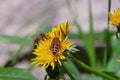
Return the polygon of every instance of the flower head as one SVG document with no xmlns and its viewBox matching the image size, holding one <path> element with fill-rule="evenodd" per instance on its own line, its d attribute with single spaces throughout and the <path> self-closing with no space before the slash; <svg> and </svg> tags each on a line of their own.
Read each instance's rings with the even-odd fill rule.
<svg viewBox="0 0 120 80">
<path fill-rule="evenodd" d="M 49 65 L 53 67 L 51 68 L 54 69 L 57 62 L 58 63 L 60 64 L 58 65 L 63 65 L 60 63 L 62 62 L 60 61 L 65 59 L 65 56 L 63 54 L 64 51 L 70 47 L 73 43 L 69 43 L 68 41 L 68 37 L 66 36 L 69 29 L 70 29 L 71 26 L 72 25 L 68 22 L 61 24 L 56 27 L 53 28 L 52 31 L 44 34 L 46 36 L 42 39 L 40 39 L 40 40 L 37 45 L 38 46 L 34 49 L 33 54 L 34 54 L 37 56 L 31 60 L 34 62 L 31 62 L 37 66 L 40 65 L 42 65 L 42 69 L 44 69 L 48 67 Z"/>
<path fill-rule="evenodd" d="M 113 26 L 120 27 L 120 8 L 117 9 L 119 10 L 114 11 L 114 14 L 110 13 L 109 12 L 110 21 L 111 19 L 111 24 L 107 25 L 109 26 Z"/>
<path fill-rule="evenodd" d="M 119 60 L 116 61 L 119 62 L 120 62 L 120 58 Z"/>
</svg>

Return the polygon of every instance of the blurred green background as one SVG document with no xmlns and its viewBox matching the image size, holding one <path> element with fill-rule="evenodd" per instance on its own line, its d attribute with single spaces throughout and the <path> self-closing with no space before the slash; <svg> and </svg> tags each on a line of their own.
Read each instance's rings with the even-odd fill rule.
<svg viewBox="0 0 120 80">
<path fill-rule="evenodd" d="M 33 46 L 33 36 L 40 33 L 50 31 L 52 26 L 53 27 L 64 22 L 64 24 L 67 20 L 73 23 L 73 26 L 71 30 L 70 29 L 69 38 L 74 41 L 75 41 L 75 43 L 80 49 L 80 50 L 79 54 L 74 55 L 82 61 L 89 65 L 94 66 L 95 66 L 96 62 L 95 60 L 97 59 L 98 63 L 100 59 L 100 63 L 96 64 L 100 67 L 100 70 L 103 66 L 102 65 L 102 61 L 105 66 L 106 62 L 103 61 L 104 56 L 103 55 L 105 46 L 106 38 L 105 34 L 106 32 L 107 27 L 108 11 L 108 0 L 91 0 L 91 9 L 90 6 L 90 1 L 88 0 L 37 0 L 3 0 L 1 1 L 0 2 L 0 52 L 0 66 L 12 66 L 22 68 L 28 68 L 31 63 L 30 64 L 30 59 Z M 39 79 L 43 80 L 46 73 L 45 71 L 39 71 L 41 67 L 37 67 L 32 70 L 31 73 Z M 119 2 L 120 4 L 120 0 L 112 0 L 111 5 L 111 11 L 113 11 L 119 7 L 120 7 Z M 115 45 L 117 45 L 117 41 L 115 42 L 114 40 L 114 43 L 110 43 L 113 45 L 113 50 Z M 110 53 L 107 58 L 108 61 L 111 56 L 112 52 L 110 50 Z M 84 43 L 86 39 L 90 40 L 90 43 Z M 86 74 L 84 70 L 83 71 L 83 76 L 90 76 Z M 98 53 L 97 54 L 97 58 L 96 56 L 95 58 L 96 54 L 94 56 L 94 53 Z M 90 33 L 90 38 L 88 37 L 83 37 L 85 36 L 89 36 Z M 92 54 L 87 54 L 85 53 L 89 52 Z M 118 58 L 118 57 L 114 59 L 113 60 L 119 59 Z M 111 68 L 109 65 L 108 70 Z M 111 35 L 113 35 L 113 32 L 111 32 Z M 113 65 L 111 61 L 110 65 Z M 88 44 L 90 48 L 88 48 Z M 118 55 L 114 55 L 115 57 Z M 114 71 L 116 70 L 112 70 L 110 71 Z M 112 30 L 114 29 L 109 29 Z"/>
</svg>

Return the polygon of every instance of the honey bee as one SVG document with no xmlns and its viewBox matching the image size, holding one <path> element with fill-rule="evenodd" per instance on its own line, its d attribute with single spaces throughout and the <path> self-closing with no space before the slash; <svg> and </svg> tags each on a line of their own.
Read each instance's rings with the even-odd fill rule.
<svg viewBox="0 0 120 80">
<path fill-rule="evenodd" d="M 42 34 L 39 34 L 35 36 L 34 37 L 34 49 L 36 49 L 39 42 L 40 41 L 45 39 L 43 38 L 47 38 L 45 34 L 44 33 L 40 33 Z"/>
<path fill-rule="evenodd" d="M 50 49 L 54 55 L 59 51 L 61 47 L 60 40 L 59 39 L 55 37 L 56 38 L 53 38 L 50 48 Z"/>
</svg>

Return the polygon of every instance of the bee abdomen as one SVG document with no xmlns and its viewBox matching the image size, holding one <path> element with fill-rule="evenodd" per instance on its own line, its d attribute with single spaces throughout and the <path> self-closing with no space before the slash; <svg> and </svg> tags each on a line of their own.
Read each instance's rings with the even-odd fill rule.
<svg viewBox="0 0 120 80">
<path fill-rule="evenodd" d="M 52 42 L 51 45 L 50 50 L 51 48 L 51 50 L 54 55 L 60 50 L 61 46 L 59 39 L 55 37 Z"/>
<path fill-rule="evenodd" d="M 56 45 L 52 46 L 52 50 L 53 54 L 56 54 L 58 51 L 58 47 L 59 46 Z"/>
</svg>

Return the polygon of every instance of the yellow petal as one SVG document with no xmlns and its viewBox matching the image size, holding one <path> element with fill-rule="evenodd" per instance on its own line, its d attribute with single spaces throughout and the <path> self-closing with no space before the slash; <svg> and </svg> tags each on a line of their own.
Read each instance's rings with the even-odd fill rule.
<svg viewBox="0 0 120 80">
<path fill-rule="evenodd" d="M 60 59 L 58 59 L 58 64 L 59 62 L 60 66 L 62 65 Z"/>
<path fill-rule="evenodd" d="M 117 62 L 120 62 L 120 60 L 117 60 Z"/>
</svg>

